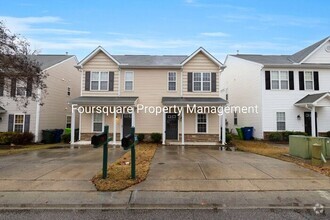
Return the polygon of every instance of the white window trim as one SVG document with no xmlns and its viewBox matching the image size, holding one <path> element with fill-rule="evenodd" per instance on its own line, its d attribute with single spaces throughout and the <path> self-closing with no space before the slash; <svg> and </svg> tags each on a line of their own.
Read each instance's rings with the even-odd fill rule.
<svg viewBox="0 0 330 220">
<path fill-rule="evenodd" d="M 134 91 L 134 83 L 135 79 L 134 81 L 135 76 L 134 71 L 125 71 L 124 80 L 124 91 L 130 92 Z M 126 80 L 126 74 L 128 73 L 132 73 L 133 77 L 132 75 L 132 90 L 127 90 L 126 87 L 126 82 L 129 80 Z"/>
<path fill-rule="evenodd" d="M 276 90 L 274 91 L 283 90 L 289 90 L 290 88 L 290 84 L 289 71 L 287 70 L 272 70 L 270 71 L 271 81 L 271 90 Z M 281 81 L 283 81 L 281 78 L 281 72 L 287 72 L 288 76 L 288 79 L 286 80 L 285 81 L 289 82 L 288 83 L 288 88 L 286 89 L 282 89 L 281 85 Z M 276 81 L 280 82 L 279 83 L 279 88 L 277 89 L 273 88 L 272 80 L 273 82 L 272 72 L 277 72 L 279 75 L 279 79 L 277 80 Z M 274 80 L 275 82 L 275 78 Z"/>
<path fill-rule="evenodd" d="M 276 113 L 275 111 L 276 123 L 276 131 L 286 131 L 287 127 L 286 118 L 286 112 L 282 111 L 277 111 Z M 278 130 L 277 122 L 278 123 L 279 122 L 284 122 L 285 124 L 284 130 Z M 278 121 L 277 114 L 278 113 L 284 113 L 284 121 Z"/>
<path fill-rule="evenodd" d="M 67 124 L 70 124 L 70 129 L 72 125 L 71 125 L 71 117 L 72 117 L 72 115 L 66 115 L 66 123 L 65 123 L 65 126 L 67 128 Z M 68 117 L 70 117 L 70 120 L 68 121 Z M 68 123 L 69 122 L 69 123 Z"/>
<path fill-rule="evenodd" d="M 94 114 L 96 113 L 92 113 L 91 129 L 92 133 L 95 133 L 104 132 L 104 125 L 105 121 L 104 118 L 105 118 L 103 113 L 101 113 L 102 115 L 102 131 L 94 131 Z"/>
<path fill-rule="evenodd" d="M 170 92 L 176 92 L 177 90 L 177 72 L 173 71 L 169 71 L 167 75 L 167 91 Z M 171 82 L 175 82 L 175 90 L 170 90 L 169 87 L 169 83 Z M 169 78 L 170 73 L 175 73 L 175 81 L 170 81 Z"/>
<path fill-rule="evenodd" d="M 206 115 L 206 132 L 198 132 L 198 114 L 200 113 L 196 113 L 195 116 L 195 133 L 200 134 L 208 134 L 208 130 L 209 118 L 207 113 L 202 113 Z"/>
<path fill-rule="evenodd" d="M 194 72 L 192 74 L 192 88 L 193 92 L 200 92 L 204 93 L 211 92 L 212 82 L 212 76 L 211 72 Z M 201 73 L 201 81 L 197 81 L 197 82 L 201 82 L 201 90 L 199 91 L 195 91 L 194 84 L 195 81 L 194 78 L 195 73 Z M 210 89 L 208 90 L 204 90 L 203 85 L 203 74 L 205 74 L 208 73 L 210 76 Z M 208 82 L 207 80 L 206 82 Z"/>
<path fill-rule="evenodd" d="M 314 76 L 313 71 L 304 71 L 304 86 L 305 90 L 312 91 L 314 91 Z M 306 80 L 306 74 L 307 72 L 311 73 L 312 78 L 311 83 L 312 81 L 312 89 L 307 89 L 306 82 L 310 81 L 311 80 Z"/>
<path fill-rule="evenodd" d="M 20 97 L 26 97 L 27 93 L 27 85 L 26 85 L 27 83 L 21 80 L 20 81 L 16 81 L 15 92 L 15 96 Z M 24 95 L 18 95 L 18 88 L 23 88 L 24 90 Z"/>
<path fill-rule="evenodd" d="M 91 71 L 90 76 L 90 91 L 107 91 L 109 90 L 109 71 Z M 107 89 L 103 89 L 101 90 L 101 73 L 107 73 L 108 75 L 108 76 L 107 80 L 102 80 L 103 81 L 107 81 Z M 92 80 L 92 77 L 93 73 L 98 73 L 99 77 L 98 78 L 98 89 L 92 89 L 92 81 L 96 81 L 97 80 Z"/>
<path fill-rule="evenodd" d="M 25 114 L 14 114 L 13 129 L 14 132 L 16 132 L 15 129 L 16 121 L 15 123 L 16 119 L 15 121 L 16 117 L 16 116 L 21 115 L 23 116 L 23 121 L 22 134 L 24 132 L 25 124 Z"/>
</svg>

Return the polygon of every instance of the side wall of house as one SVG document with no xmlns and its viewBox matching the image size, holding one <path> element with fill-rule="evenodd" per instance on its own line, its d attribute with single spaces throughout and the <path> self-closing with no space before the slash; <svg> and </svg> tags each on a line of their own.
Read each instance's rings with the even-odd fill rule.
<svg viewBox="0 0 330 220">
<path fill-rule="evenodd" d="M 228 98 L 229 106 L 236 106 L 240 108 L 245 107 L 243 106 L 250 107 L 252 111 L 253 107 L 257 106 L 257 111 L 246 114 L 242 112 L 237 111 L 238 118 L 237 119 L 238 123 L 234 126 L 234 116 L 233 112 L 232 112 L 226 116 L 227 118 L 228 127 L 233 133 L 237 133 L 236 128 L 250 126 L 254 127 L 254 137 L 259 138 L 263 138 L 262 125 L 262 109 L 264 105 L 262 104 L 261 79 L 260 75 L 261 73 L 261 65 L 238 58 L 229 55 L 226 60 L 226 66 L 225 70 L 221 73 L 220 80 L 220 91 L 221 97 L 225 99 L 227 94 Z"/>
</svg>

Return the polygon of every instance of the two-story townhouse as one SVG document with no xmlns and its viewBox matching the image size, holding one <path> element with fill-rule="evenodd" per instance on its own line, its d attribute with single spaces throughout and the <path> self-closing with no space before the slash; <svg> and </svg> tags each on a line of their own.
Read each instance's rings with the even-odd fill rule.
<svg viewBox="0 0 330 220">
<path fill-rule="evenodd" d="M 10 94 L 6 94 L 4 88 L 0 86 L 0 96 L 2 105 L 0 108 L 0 132 L 14 131 L 15 132 L 32 132 L 35 136 L 35 142 L 42 141 L 42 130 L 49 129 L 63 129 L 71 126 L 71 106 L 68 102 L 73 98 L 78 97 L 80 93 L 80 82 L 76 80 L 80 77 L 80 73 L 75 67 L 77 64 L 77 60 L 75 56 L 71 55 L 51 55 L 41 54 L 39 55 L 30 55 L 28 59 L 36 60 L 41 66 L 41 70 L 45 72 L 47 76 L 44 81 L 47 87 L 42 103 L 38 101 L 30 101 L 29 105 L 25 108 L 21 107 L 11 98 L 8 96 L 27 96 L 27 98 L 32 95 L 28 91 L 28 87 L 26 82 L 18 82 L 14 79 L 9 79 L 11 86 Z M 42 95 L 40 90 L 35 93 Z"/>
<path fill-rule="evenodd" d="M 328 37 L 292 55 L 252 55 L 246 54 L 228 55 L 225 62 L 226 68 L 221 77 L 221 91 L 222 97 L 227 96 L 230 104 L 237 106 L 243 106 L 258 105 L 258 114 L 245 114 L 238 112 L 228 115 L 228 126 L 235 132 L 236 127 L 254 126 L 254 137 L 262 139 L 267 139 L 269 133 L 279 131 L 302 131 L 307 133 L 312 136 L 321 135 L 330 130 L 330 42 L 330 38 Z"/>
<path fill-rule="evenodd" d="M 131 107 L 133 111 L 120 112 L 115 111 L 108 114 L 98 112 L 84 111 L 73 111 L 80 116 L 80 140 L 89 141 L 92 135 L 103 131 L 103 126 L 107 124 L 110 128 L 109 132 L 115 144 L 130 132 L 130 127 L 135 127 L 137 132 L 145 135 L 146 139 L 150 139 L 150 135 L 155 132 L 162 134 L 162 143 L 189 144 L 197 141 L 218 143 L 221 138 L 220 131 L 221 117 L 224 125 L 224 117 L 208 112 L 187 112 L 187 106 L 224 106 L 227 102 L 219 97 L 219 75 L 225 66 L 204 49 L 200 48 L 189 56 L 172 56 L 163 55 L 159 56 L 149 55 L 111 55 L 103 47 L 98 47 L 79 63 L 77 67 L 81 70 L 82 75 L 81 82 L 82 88 L 81 97 L 72 100 L 72 104 L 77 108 L 82 107 L 105 106 L 126 108 Z M 162 112 L 157 115 L 151 108 L 158 108 L 162 107 Z M 165 112 L 164 107 L 173 108 Z M 225 144 L 225 138 L 221 139 Z M 179 113 L 179 109 L 184 110 Z"/>
</svg>

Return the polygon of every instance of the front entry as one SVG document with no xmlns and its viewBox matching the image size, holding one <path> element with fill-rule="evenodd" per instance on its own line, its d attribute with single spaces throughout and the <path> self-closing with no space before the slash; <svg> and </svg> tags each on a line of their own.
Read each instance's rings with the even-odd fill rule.
<svg viewBox="0 0 330 220">
<path fill-rule="evenodd" d="M 123 114 L 123 137 L 124 137 L 129 134 L 130 134 L 130 130 L 132 125 L 132 115 L 130 114 Z"/>
<path fill-rule="evenodd" d="M 311 118 L 311 112 L 304 112 L 304 118 L 305 128 L 305 132 L 310 136 L 312 135 L 312 131 Z M 317 134 L 317 112 L 315 112 L 315 122 L 316 136 Z"/>
<path fill-rule="evenodd" d="M 166 114 L 166 139 L 178 139 L 178 115 L 174 113 L 170 113 Z"/>
</svg>

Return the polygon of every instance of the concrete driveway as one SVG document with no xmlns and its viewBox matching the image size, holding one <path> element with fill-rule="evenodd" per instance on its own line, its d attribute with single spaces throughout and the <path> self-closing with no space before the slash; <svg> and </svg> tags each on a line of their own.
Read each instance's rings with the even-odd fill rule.
<svg viewBox="0 0 330 220">
<path fill-rule="evenodd" d="M 1 191 L 97 191 L 90 180 L 94 175 L 102 169 L 102 147 L 95 149 L 88 146 L 83 146 L 79 147 L 75 146 L 73 149 L 66 147 L 67 148 L 50 149 L 30 152 L 22 154 L 9 156 L 0 156 L 0 187 Z M 109 162 L 110 164 L 126 152 L 118 148 L 114 149 L 110 147 L 109 150 Z"/>
<path fill-rule="evenodd" d="M 158 148 L 152 163 L 151 169 L 146 181 L 130 188 L 130 190 L 163 191 L 256 191 L 279 190 L 330 190 L 330 178 L 310 170 L 301 167 L 292 163 L 287 162 L 254 154 L 242 152 L 231 152 L 208 148 L 203 147 L 197 148 L 165 146 Z"/>
</svg>

